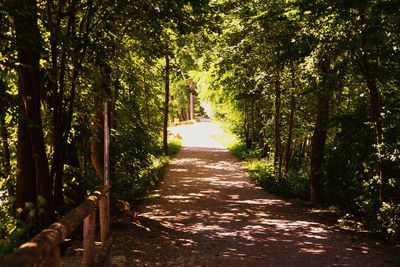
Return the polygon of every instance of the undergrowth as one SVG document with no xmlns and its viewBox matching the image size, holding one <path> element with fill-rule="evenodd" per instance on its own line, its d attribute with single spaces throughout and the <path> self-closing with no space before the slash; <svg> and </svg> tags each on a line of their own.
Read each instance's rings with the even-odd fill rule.
<svg viewBox="0 0 400 267">
<path fill-rule="evenodd" d="M 288 198 L 295 201 L 300 201 L 305 204 L 309 199 L 310 194 L 309 177 L 307 173 L 301 172 L 291 172 L 283 174 L 280 180 L 274 170 L 273 161 L 270 157 L 263 157 L 259 150 L 246 150 L 245 145 L 236 138 L 233 134 L 225 133 L 213 137 L 239 158 L 245 160 L 245 165 L 252 180 L 253 180 L 267 191 L 281 197 Z M 339 190 L 332 185 L 325 189 L 327 197 L 331 196 L 332 199 L 325 199 L 325 204 L 335 211 L 339 219 L 338 224 L 342 226 L 350 226 L 356 229 L 360 225 L 374 233 L 389 240 L 398 240 L 400 220 L 400 206 L 393 201 L 384 202 L 381 206 L 372 203 L 360 197 L 353 199 L 348 199 L 345 203 L 333 204 L 336 200 L 333 193 Z M 372 218 L 371 214 L 377 214 Z"/>
<path fill-rule="evenodd" d="M 171 156 L 175 155 L 180 149 L 182 144 L 182 138 L 179 134 L 177 135 L 170 134 L 169 136 L 168 147 L 168 155 Z"/>
<path fill-rule="evenodd" d="M 223 145 L 232 153 L 239 158 L 246 160 L 245 165 L 252 180 L 253 180 L 267 191 L 286 198 L 292 198 L 306 201 L 309 197 L 309 179 L 306 173 L 289 173 L 278 179 L 274 169 L 272 160 L 266 158 L 262 158 L 262 152 L 260 149 L 246 150 L 245 146 L 233 133 L 224 132 L 218 135 L 212 137 Z"/>
<path fill-rule="evenodd" d="M 147 195 L 149 191 L 155 188 L 162 177 L 164 167 L 169 163 L 170 157 L 177 153 L 181 146 L 181 139 L 179 136 L 171 135 L 169 136 L 168 145 L 169 151 L 168 156 L 162 155 L 161 151 L 157 151 L 157 153 L 151 154 L 141 154 L 139 160 L 137 154 L 133 153 L 123 158 L 119 157 L 113 159 L 115 160 L 114 165 L 111 192 L 111 197 L 116 200 L 123 200 L 127 202 L 132 206 L 134 206 L 141 202 Z"/>
<path fill-rule="evenodd" d="M 276 194 L 283 197 L 299 199 L 304 201 L 308 199 L 309 195 L 309 179 L 307 175 L 302 173 L 290 173 L 281 177 L 281 179 L 278 179 L 275 174 L 272 162 L 268 160 L 262 159 L 252 159 L 248 161 L 247 160 L 246 165 L 247 169 L 251 178 L 264 188 L 268 192 Z"/>
</svg>

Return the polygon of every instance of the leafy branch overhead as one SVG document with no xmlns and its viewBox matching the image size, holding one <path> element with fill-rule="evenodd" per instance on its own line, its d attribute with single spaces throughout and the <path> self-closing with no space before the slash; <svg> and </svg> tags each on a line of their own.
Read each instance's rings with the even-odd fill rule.
<svg viewBox="0 0 400 267">
<path fill-rule="evenodd" d="M 109 102 L 111 133 L 111 163 L 112 197 L 137 203 L 157 179 L 159 170 L 170 153 L 168 125 L 207 116 L 222 121 L 240 140 L 234 151 L 253 160 L 249 165 L 256 180 L 269 190 L 310 201 L 317 205 L 334 205 L 343 213 L 363 223 L 366 227 L 387 237 L 398 238 L 400 232 L 399 157 L 400 77 L 400 7 L 397 1 L 305 0 L 276 1 L 256 0 L 144 0 L 140 1 L 72 0 L 8 0 L 0 2 L 0 212 L 1 254 L 9 253 L 22 242 L 81 202 L 87 194 L 98 185 L 103 174 L 104 101 Z"/>
</svg>

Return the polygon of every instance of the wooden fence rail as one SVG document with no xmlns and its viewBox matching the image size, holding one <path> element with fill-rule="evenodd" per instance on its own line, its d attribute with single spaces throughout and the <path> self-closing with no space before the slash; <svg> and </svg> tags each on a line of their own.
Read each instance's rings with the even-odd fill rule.
<svg viewBox="0 0 400 267">
<path fill-rule="evenodd" d="M 96 210 L 99 206 L 99 202 L 103 201 L 107 201 L 108 187 L 106 186 L 101 189 L 93 193 L 82 203 L 59 220 L 38 234 L 30 241 L 20 246 L 17 252 L 5 258 L 0 264 L 1 267 L 44 266 L 61 266 L 61 259 L 59 246 L 73 231 L 79 227 L 82 221 L 84 222 L 83 235 L 83 262 L 84 266 L 90 266 L 101 265 L 103 266 L 110 265 L 109 252 L 111 244 L 110 236 L 102 236 L 102 256 L 97 258 L 97 263 L 95 260 L 94 247 L 95 249 L 95 236 Z M 100 233 L 104 232 L 109 233 L 109 225 L 100 219 Z M 99 209 L 100 217 L 108 216 L 107 206 Z"/>
<path fill-rule="evenodd" d="M 104 164 L 103 187 L 99 190 L 92 193 L 86 200 L 63 217 L 38 234 L 30 241 L 20 246 L 17 252 L 7 257 L 0 263 L 0 267 L 56 267 L 61 266 L 60 244 L 76 229 L 77 229 L 83 221 L 83 263 L 84 267 L 97 266 L 111 266 L 111 261 L 110 250 L 112 242 L 110 234 L 109 201 L 109 157 L 110 135 L 109 120 L 110 104 L 108 100 L 103 103 L 104 109 Z M 95 254 L 96 220 L 96 209 L 99 208 L 99 216 L 101 248 L 98 258 Z"/>
</svg>

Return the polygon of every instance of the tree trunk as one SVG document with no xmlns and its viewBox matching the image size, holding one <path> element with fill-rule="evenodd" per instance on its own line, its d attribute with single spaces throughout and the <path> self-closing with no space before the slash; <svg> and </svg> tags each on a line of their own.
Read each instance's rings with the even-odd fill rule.
<svg viewBox="0 0 400 267">
<path fill-rule="evenodd" d="M 146 111 L 147 125 L 149 126 L 151 123 L 150 114 L 150 110 L 149 105 L 150 107 L 149 100 L 149 91 L 147 90 L 146 83 L 146 77 L 147 63 L 145 69 L 144 67 L 143 76 L 143 90 L 145 97 L 145 105 Z M 115 99 L 117 99 L 116 97 Z"/>
<path fill-rule="evenodd" d="M 250 136 L 249 123 L 248 98 L 246 97 L 244 101 L 244 111 L 243 128 L 244 132 L 245 144 L 246 150 L 251 148 Z"/>
<path fill-rule="evenodd" d="M 91 142 L 91 161 L 94 168 L 98 176 L 103 180 L 104 174 L 104 157 L 103 152 L 104 144 L 103 139 L 104 141 L 104 134 L 103 123 L 104 125 L 103 116 L 104 118 L 102 106 L 103 101 L 100 96 L 95 96 L 94 101 L 94 117 L 93 134 Z"/>
<path fill-rule="evenodd" d="M 54 217 L 53 201 L 52 190 L 53 188 L 49 173 L 49 169 L 45 147 L 42 124 L 40 100 L 42 92 L 44 88 L 42 83 L 39 63 L 41 46 L 41 37 L 37 22 L 37 4 L 35 0 L 20 0 L 18 5 L 12 13 L 14 20 L 16 40 L 15 39 L 18 54 L 19 68 L 19 92 L 23 97 L 26 119 L 27 117 L 27 129 L 30 142 L 33 161 L 35 165 L 36 187 L 38 197 L 42 196 L 45 200 L 44 208 L 45 212 L 41 218 L 41 222 L 44 226 L 51 222 Z"/>
<path fill-rule="evenodd" d="M 88 12 L 86 19 L 82 19 L 79 26 L 79 32 L 75 37 L 81 40 L 80 45 L 76 52 L 79 53 L 72 58 L 72 67 L 73 65 L 72 78 L 70 84 L 70 92 L 67 98 L 64 94 L 66 84 L 65 79 L 67 59 L 67 47 L 63 46 L 62 48 L 60 68 L 57 65 L 57 53 L 55 36 L 59 28 L 60 20 L 57 21 L 53 34 L 55 35 L 52 41 L 52 65 L 56 73 L 59 69 L 59 86 L 55 85 L 53 93 L 55 98 L 54 117 L 53 123 L 55 132 L 53 158 L 51 172 L 51 178 L 54 182 L 54 202 L 59 207 L 64 204 L 63 187 L 63 183 L 64 165 L 66 162 L 67 141 L 70 136 L 71 127 L 73 118 L 74 105 L 76 90 L 76 85 L 88 43 L 88 38 L 92 8 L 93 3 L 90 1 L 88 5 Z M 67 36 L 74 35 L 76 31 L 76 8 L 79 2 L 75 0 L 70 4 L 69 16 L 67 24 Z"/>
<path fill-rule="evenodd" d="M 329 78 L 330 71 L 328 62 L 323 66 L 323 70 L 325 82 L 320 88 L 322 90 L 318 93 L 317 100 L 317 116 L 312 138 L 311 141 L 311 158 L 310 189 L 310 201 L 315 204 L 319 204 L 321 202 L 322 192 L 322 168 L 324 160 L 324 151 L 326 140 L 327 134 L 327 130 L 324 124 L 326 123 L 329 118 L 329 110 L 330 98 L 332 87 L 331 83 L 333 82 L 330 76 Z"/>
<path fill-rule="evenodd" d="M 15 195 L 15 190 L 10 180 L 11 178 L 11 161 L 9 143 L 8 144 L 9 135 L 5 121 L 5 114 L 2 114 L 0 118 L 0 131 L 2 143 L 3 160 L 4 176 L 6 180 L 8 195 L 9 197 Z"/>
<path fill-rule="evenodd" d="M 385 193 L 388 181 L 386 176 L 385 169 L 382 159 L 381 147 L 383 143 L 383 132 L 380 111 L 380 102 L 379 95 L 375 80 L 369 76 L 368 64 L 364 65 L 365 69 L 365 78 L 367 81 L 367 86 L 369 90 L 370 94 L 371 116 L 373 121 L 376 134 L 376 138 L 378 158 L 378 174 L 381 182 L 379 190 L 379 198 L 382 203 L 386 200 L 386 193 Z"/>
<path fill-rule="evenodd" d="M 312 203 L 316 204 L 320 203 L 322 194 L 321 181 L 322 177 L 321 170 L 323 164 L 324 158 L 324 150 L 327 133 L 326 129 L 324 129 L 323 125 L 329 117 L 329 101 L 328 97 L 324 96 L 320 96 L 318 99 L 318 103 L 317 118 L 311 142 L 311 172 L 310 176 L 311 188 L 311 195 L 310 199 Z"/>
<path fill-rule="evenodd" d="M 176 111 L 176 115 L 178 119 L 180 122 L 183 121 L 183 120 L 178 111 Z"/>
<path fill-rule="evenodd" d="M 376 135 L 376 139 L 378 159 L 378 170 L 377 170 L 381 184 L 380 183 L 379 196 L 380 202 L 384 202 L 386 199 L 386 193 L 385 193 L 388 181 L 385 170 L 384 164 L 382 160 L 381 147 L 383 143 L 383 132 L 381 115 L 380 98 L 375 78 L 370 69 L 371 65 L 368 58 L 368 51 L 366 51 L 367 44 L 367 40 L 364 34 L 364 29 L 362 35 L 362 44 L 361 71 L 363 75 L 367 85 L 369 92 L 370 97 L 371 115 L 375 130 Z M 365 11 L 363 8 L 360 13 L 361 20 L 361 24 L 364 25 L 365 23 Z"/>
<path fill-rule="evenodd" d="M 168 121 L 169 111 L 170 86 L 169 81 L 170 83 L 170 62 L 168 52 L 167 53 L 165 57 L 166 64 L 165 69 L 165 93 L 164 110 L 164 114 L 163 135 L 163 151 L 165 155 L 168 155 Z"/>
<path fill-rule="evenodd" d="M 194 120 L 195 119 L 195 115 L 194 100 L 194 83 L 192 79 L 189 82 L 190 91 L 189 98 L 189 104 L 190 116 L 190 120 Z"/>
<path fill-rule="evenodd" d="M 251 147 L 254 147 L 255 141 L 255 101 L 253 93 L 251 96 L 251 127 L 250 131 L 251 131 L 250 135 L 251 141 Z"/>
<path fill-rule="evenodd" d="M 182 121 L 186 121 L 187 120 L 186 113 L 184 107 L 183 109 L 182 107 L 181 112 Z"/>
<path fill-rule="evenodd" d="M 194 96 L 192 91 L 190 91 L 189 102 L 190 100 L 190 120 L 194 120 L 195 119 L 194 104 Z"/>
<path fill-rule="evenodd" d="M 295 99 L 293 91 L 291 94 L 290 108 L 290 112 L 288 126 L 288 131 L 287 140 L 284 153 L 285 165 L 285 172 L 288 173 L 290 166 L 291 157 L 292 143 L 292 135 L 294 124 L 294 119 L 295 103 Z"/>
<path fill-rule="evenodd" d="M 186 114 L 187 120 L 190 120 L 191 119 L 190 112 L 190 100 L 187 104 L 186 110 Z M 190 92 L 188 96 L 190 99 Z"/>
<path fill-rule="evenodd" d="M 94 117 L 93 134 L 91 142 L 91 156 L 92 164 L 101 180 L 104 179 L 104 96 L 111 96 L 111 77 L 110 75 L 111 71 L 109 67 L 105 62 L 102 61 L 98 63 L 99 76 L 99 80 L 94 86 L 97 91 L 94 98 Z"/>
<path fill-rule="evenodd" d="M 277 170 L 278 179 L 281 179 L 282 162 L 281 141 L 281 135 L 280 128 L 281 120 L 280 122 L 281 112 L 281 94 L 280 81 L 279 74 L 277 74 L 277 77 L 275 83 L 275 143 L 274 164 L 274 168 L 276 172 Z"/>
<path fill-rule="evenodd" d="M 37 200 L 36 181 L 37 183 L 35 173 L 36 173 L 34 161 L 28 132 L 25 117 L 24 115 L 20 115 L 18 123 L 18 129 L 17 156 L 16 187 L 16 208 L 24 208 L 26 202 L 36 203 Z"/>
<path fill-rule="evenodd" d="M 63 166 L 61 166 L 63 159 L 62 160 L 63 151 L 64 147 L 61 147 L 62 141 L 62 128 L 64 124 L 62 119 L 63 103 L 63 94 L 59 93 L 59 88 L 58 84 L 56 80 L 57 72 L 64 73 L 65 71 L 65 64 L 62 64 L 62 68 L 59 68 L 58 63 L 58 57 L 56 37 L 56 32 L 58 29 L 58 25 L 54 26 L 51 30 L 50 39 L 51 52 L 52 72 L 52 77 L 47 79 L 48 89 L 51 94 L 50 99 L 48 103 L 50 107 L 53 111 L 53 124 L 52 135 L 53 151 L 52 155 L 50 173 L 50 177 L 54 184 L 54 201 L 55 207 L 59 207 L 62 203 L 60 203 L 60 199 L 63 199 L 62 190 L 57 190 L 59 186 L 59 179 Z M 64 56 L 66 57 L 66 53 Z M 60 75 L 63 76 L 64 74 Z M 61 184 L 62 187 L 62 181 Z"/>
</svg>

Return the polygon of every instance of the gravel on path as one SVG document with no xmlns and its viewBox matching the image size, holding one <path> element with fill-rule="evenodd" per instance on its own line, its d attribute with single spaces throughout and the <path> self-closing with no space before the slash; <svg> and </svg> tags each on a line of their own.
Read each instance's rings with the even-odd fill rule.
<svg viewBox="0 0 400 267">
<path fill-rule="evenodd" d="M 183 136 L 183 147 L 167 169 L 164 180 L 159 190 L 139 208 L 139 216 L 134 220 L 122 220 L 118 225 L 114 225 L 113 233 L 116 239 L 112 249 L 113 266 L 337 266 L 392 266 L 393 262 L 389 256 L 360 242 L 336 228 L 325 224 L 296 205 L 267 193 L 252 182 L 239 161 L 211 137 L 221 131 L 215 124 L 204 122 L 188 126 L 176 127 L 171 130 Z"/>
</svg>

